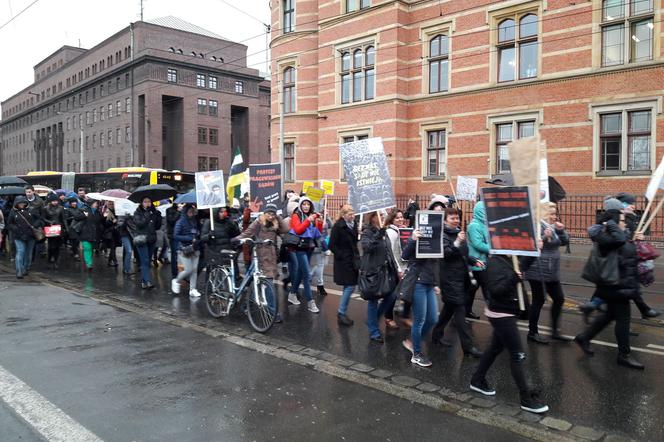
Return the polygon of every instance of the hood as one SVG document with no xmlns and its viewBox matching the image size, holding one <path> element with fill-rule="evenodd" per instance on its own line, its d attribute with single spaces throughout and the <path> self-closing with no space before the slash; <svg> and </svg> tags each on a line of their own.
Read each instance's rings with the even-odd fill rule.
<svg viewBox="0 0 664 442">
<path fill-rule="evenodd" d="M 305 196 L 304 197 L 300 197 L 299 202 L 297 207 L 300 212 L 300 213 L 304 213 L 302 210 L 302 205 L 305 201 L 310 203 L 311 207 L 312 207 L 312 211 L 315 211 L 315 205 L 311 199 Z"/>
<path fill-rule="evenodd" d="M 17 204 L 23 203 L 27 205 L 28 203 L 27 197 L 20 195 L 18 196 L 17 196 L 14 202 L 14 206 L 15 208 L 19 205 Z"/>
<path fill-rule="evenodd" d="M 483 200 L 476 203 L 476 204 L 473 211 L 473 219 L 476 220 L 481 223 L 484 223 L 486 219 L 486 213 L 484 204 Z"/>
<path fill-rule="evenodd" d="M 432 199 L 429 205 L 428 210 L 433 210 L 436 205 L 442 205 L 444 208 L 449 202 L 448 198 L 442 195 L 433 195 Z"/>
<path fill-rule="evenodd" d="M 287 208 L 287 216 L 291 216 L 293 212 L 299 205 L 299 197 L 295 196 L 294 196 L 288 201 Z"/>
</svg>

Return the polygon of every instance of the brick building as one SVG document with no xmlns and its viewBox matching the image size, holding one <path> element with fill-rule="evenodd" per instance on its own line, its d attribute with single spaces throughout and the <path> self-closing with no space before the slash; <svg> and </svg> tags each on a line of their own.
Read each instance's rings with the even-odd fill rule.
<svg viewBox="0 0 664 442">
<path fill-rule="evenodd" d="M 506 144 L 514 138 L 539 133 L 547 143 L 549 170 L 571 193 L 599 193 L 622 190 L 641 192 L 664 151 L 664 118 L 662 114 L 663 65 L 662 0 L 461 0 L 333 0 L 281 0 L 272 2 L 272 145 L 279 146 L 279 110 L 283 106 L 286 170 L 291 181 L 335 179 L 341 192 L 345 192 L 337 144 L 364 137 L 383 137 L 397 195 L 450 191 L 449 179 L 462 174 L 484 178 L 510 170 Z"/>
<path fill-rule="evenodd" d="M 247 48 L 172 16 L 148 22 L 134 23 L 90 49 L 65 46 L 34 66 L 34 83 L 2 103 L 2 119 L 0 123 L 2 174 L 21 174 L 32 170 L 97 171 L 119 166 L 144 166 L 187 171 L 228 169 L 232 160 L 232 148 L 239 146 L 246 161 L 257 163 L 269 161 L 269 82 L 263 80 L 257 70 L 246 67 Z"/>
</svg>

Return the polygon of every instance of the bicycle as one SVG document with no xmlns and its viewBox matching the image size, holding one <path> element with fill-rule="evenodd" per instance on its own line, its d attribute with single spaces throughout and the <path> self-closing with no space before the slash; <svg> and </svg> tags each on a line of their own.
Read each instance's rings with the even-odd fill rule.
<svg viewBox="0 0 664 442">
<path fill-rule="evenodd" d="M 252 290 L 247 300 L 246 313 L 253 329 L 260 333 L 265 333 L 272 327 L 278 312 L 278 307 L 275 288 L 270 278 L 266 277 L 261 271 L 256 250 L 256 245 L 268 245 L 273 244 L 272 240 L 261 240 L 245 239 L 240 241 L 241 244 L 248 243 L 252 244 L 252 262 L 240 284 L 236 284 L 236 269 L 235 258 L 239 252 L 228 250 L 221 250 L 219 254 L 223 264 L 213 264 L 208 270 L 204 296 L 207 309 L 211 316 L 218 318 L 228 316 L 235 306 L 242 303 L 245 289 L 250 285 Z"/>
</svg>

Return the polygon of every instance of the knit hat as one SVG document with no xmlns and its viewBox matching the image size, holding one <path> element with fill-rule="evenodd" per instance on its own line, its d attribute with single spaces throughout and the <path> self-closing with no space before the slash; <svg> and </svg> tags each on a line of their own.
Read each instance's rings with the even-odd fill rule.
<svg viewBox="0 0 664 442">
<path fill-rule="evenodd" d="M 276 205 L 271 203 L 269 204 L 267 204 L 264 209 L 264 212 L 272 212 L 276 214 L 278 209 Z"/>
<path fill-rule="evenodd" d="M 443 207 L 448 206 L 446 205 L 450 202 L 448 198 L 442 195 L 438 195 L 434 194 L 431 201 L 428 209 L 433 211 L 435 207 L 439 205 Z"/>
<path fill-rule="evenodd" d="M 78 198 L 75 196 L 70 196 L 65 199 L 66 204 L 67 203 L 75 202 L 77 203 L 79 202 Z"/>
<path fill-rule="evenodd" d="M 623 192 L 619 192 L 621 193 L 616 194 L 615 198 L 621 202 L 630 205 L 635 205 L 636 203 L 636 199 L 635 195 L 629 193 Z"/>
<path fill-rule="evenodd" d="M 620 211 L 623 210 L 623 205 L 621 201 L 615 198 L 608 198 L 604 200 L 604 210 L 608 211 L 612 210 L 616 211 Z"/>
<path fill-rule="evenodd" d="M 59 195 L 55 193 L 51 193 L 47 195 L 46 201 L 50 203 L 50 202 L 59 200 L 58 196 Z"/>
</svg>

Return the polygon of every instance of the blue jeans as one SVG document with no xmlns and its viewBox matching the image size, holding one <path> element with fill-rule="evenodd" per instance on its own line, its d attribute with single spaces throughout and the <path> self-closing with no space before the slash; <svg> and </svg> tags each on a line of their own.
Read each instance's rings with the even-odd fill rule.
<svg viewBox="0 0 664 442">
<path fill-rule="evenodd" d="M 427 334 L 437 322 L 438 312 L 438 306 L 436 297 L 433 286 L 417 283 L 414 290 L 412 307 L 413 321 L 411 332 L 412 343 L 414 352 L 419 354 L 422 350 L 421 347 L 422 337 L 427 335 Z"/>
<path fill-rule="evenodd" d="M 309 263 L 311 252 L 303 251 L 297 251 L 293 252 L 289 252 L 289 262 L 292 266 L 291 281 L 292 283 L 290 292 L 297 295 L 300 284 L 303 284 L 304 293 L 306 300 L 310 301 L 313 299 L 311 290 L 310 277 L 311 272 Z"/>
<path fill-rule="evenodd" d="M 381 300 L 369 300 L 367 306 L 367 320 L 366 324 L 369 330 L 370 337 L 380 337 L 381 335 L 379 324 L 380 319 L 387 312 L 388 308 L 393 308 L 396 297 L 396 293 L 392 293 Z"/>
<path fill-rule="evenodd" d="M 28 270 L 32 263 L 33 252 L 35 243 L 34 239 L 25 240 L 27 241 L 15 239 L 16 255 L 15 260 L 15 264 L 17 276 L 23 276 Z"/>
<path fill-rule="evenodd" d="M 347 309 L 352 295 L 355 289 L 355 286 L 343 286 L 343 292 L 342 297 L 339 305 L 338 312 L 339 315 L 346 315 Z"/>
<path fill-rule="evenodd" d="M 148 244 L 137 246 L 137 249 L 139 257 L 142 283 L 152 283 L 151 278 L 151 258 L 154 252 L 155 247 L 155 243 L 148 243 Z"/>
<path fill-rule="evenodd" d="M 123 249 L 123 273 L 131 273 L 131 265 L 132 251 L 133 253 L 132 246 L 132 239 L 130 235 L 121 236 L 121 241 Z"/>
</svg>

